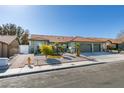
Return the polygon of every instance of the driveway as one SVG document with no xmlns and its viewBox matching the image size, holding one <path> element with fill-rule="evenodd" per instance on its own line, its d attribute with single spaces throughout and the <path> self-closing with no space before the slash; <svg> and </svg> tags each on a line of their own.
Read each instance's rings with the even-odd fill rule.
<svg viewBox="0 0 124 93">
<path fill-rule="evenodd" d="M 92 53 L 83 53 L 80 55 L 85 56 L 95 59 L 96 61 L 103 62 L 107 62 L 120 61 L 124 60 L 124 54 L 114 54 L 106 52 L 96 52 Z"/>
<path fill-rule="evenodd" d="M 26 67 L 24 66 L 28 64 L 27 61 L 28 57 L 32 58 L 30 59 L 33 60 L 34 55 L 32 54 L 19 54 L 17 55 L 12 59 L 10 61 L 11 64 L 9 68 L 21 68 Z"/>
</svg>

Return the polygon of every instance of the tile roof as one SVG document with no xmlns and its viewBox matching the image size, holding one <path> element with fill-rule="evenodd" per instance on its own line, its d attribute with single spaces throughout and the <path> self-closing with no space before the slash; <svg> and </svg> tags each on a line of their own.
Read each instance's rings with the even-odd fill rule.
<svg viewBox="0 0 124 93">
<path fill-rule="evenodd" d="M 63 36 L 59 36 L 45 35 L 31 35 L 31 38 L 29 39 L 34 40 L 47 40 L 51 42 L 67 42 L 71 41 L 74 37 L 69 37 Z"/>
<path fill-rule="evenodd" d="M 116 39 L 104 38 L 86 38 L 78 37 L 74 40 L 72 41 L 85 42 L 104 42 L 111 41 L 113 44 L 116 43 L 118 44 L 122 42 Z"/>
<path fill-rule="evenodd" d="M 86 38 L 82 37 L 78 37 L 76 38 L 72 41 L 79 42 L 106 42 L 106 39 L 98 38 Z"/>
<path fill-rule="evenodd" d="M 48 40 L 48 38 L 46 39 L 40 35 L 30 35 L 32 36 L 28 39 L 31 40 Z"/>
<path fill-rule="evenodd" d="M 0 34 L 0 42 L 2 42 L 8 44 L 8 45 L 18 37 L 16 36 L 1 36 Z"/>
<path fill-rule="evenodd" d="M 114 44 L 119 44 L 123 42 L 123 41 L 116 39 L 109 39 L 109 41 L 110 41 Z"/>
<path fill-rule="evenodd" d="M 76 42 L 105 42 L 109 40 L 110 41 L 113 43 L 119 43 L 121 42 L 115 39 L 101 38 L 91 38 L 77 37 L 79 36 L 75 37 L 63 36 L 59 36 L 45 35 L 31 35 L 30 41 L 31 40 L 47 40 L 51 42 L 71 42 L 69 41 Z"/>
</svg>

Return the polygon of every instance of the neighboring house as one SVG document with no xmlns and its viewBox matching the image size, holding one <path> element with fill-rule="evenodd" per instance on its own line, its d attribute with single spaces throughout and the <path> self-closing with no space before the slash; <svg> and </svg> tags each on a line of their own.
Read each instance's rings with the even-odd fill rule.
<svg viewBox="0 0 124 93">
<path fill-rule="evenodd" d="M 13 55 L 18 53 L 19 51 L 19 41 L 16 36 L 0 36 L 0 57 L 9 57 L 13 56 Z"/>
<path fill-rule="evenodd" d="M 106 51 L 107 49 L 107 45 L 110 45 L 111 44 L 113 48 L 118 48 L 118 47 L 120 43 L 119 41 L 115 39 L 99 38 L 92 38 L 76 37 L 60 36 L 43 35 L 42 35 L 31 35 L 29 42 L 30 47 L 30 51 L 33 53 L 38 51 L 36 50 L 38 50 L 40 45 L 46 44 L 50 44 L 54 42 L 58 42 L 62 44 L 65 44 L 68 49 L 71 47 L 72 49 L 75 48 L 75 45 L 77 42 L 80 43 L 80 51 L 83 52 L 99 52 Z"/>
</svg>

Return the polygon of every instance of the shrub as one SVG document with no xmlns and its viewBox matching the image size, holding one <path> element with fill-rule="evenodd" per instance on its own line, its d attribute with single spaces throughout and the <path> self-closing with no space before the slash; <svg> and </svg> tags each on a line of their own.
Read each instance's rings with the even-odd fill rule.
<svg viewBox="0 0 124 93">
<path fill-rule="evenodd" d="M 65 49 L 64 46 L 59 46 L 60 54 L 63 55 Z"/>
<path fill-rule="evenodd" d="M 53 50 L 52 46 L 48 45 L 44 45 L 40 46 L 40 48 L 41 54 L 42 52 L 44 56 L 45 55 L 47 59 L 48 54 L 49 55 L 52 55 L 53 54 Z"/>
<path fill-rule="evenodd" d="M 55 42 L 54 44 L 53 42 L 52 48 L 53 46 L 54 55 L 62 55 L 64 52 L 65 48 L 61 43 L 57 42 Z"/>
</svg>

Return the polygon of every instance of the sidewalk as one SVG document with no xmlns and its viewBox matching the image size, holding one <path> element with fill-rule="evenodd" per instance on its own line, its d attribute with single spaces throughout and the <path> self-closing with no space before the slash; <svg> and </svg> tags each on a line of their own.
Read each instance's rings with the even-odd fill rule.
<svg viewBox="0 0 124 93">
<path fill-rule="evenodd" d="M 63 64 L 51 65 L 38 66 L 34 67 L 35 66 L 28 67 L 27 65 L 23 68 L 9 69 L 2 73 L 0 73 L 0 78 L 8 77 L 15 76 L 24 75 L 33 73 L 42 72 L 50 71 L 62 69 L 71 68 L 82 66 L 86 66 L 99 64 L 106 63 L 104 62 L 87 61 L 82 61 L 80 62 L 66 63 Z"/>
</svg>

